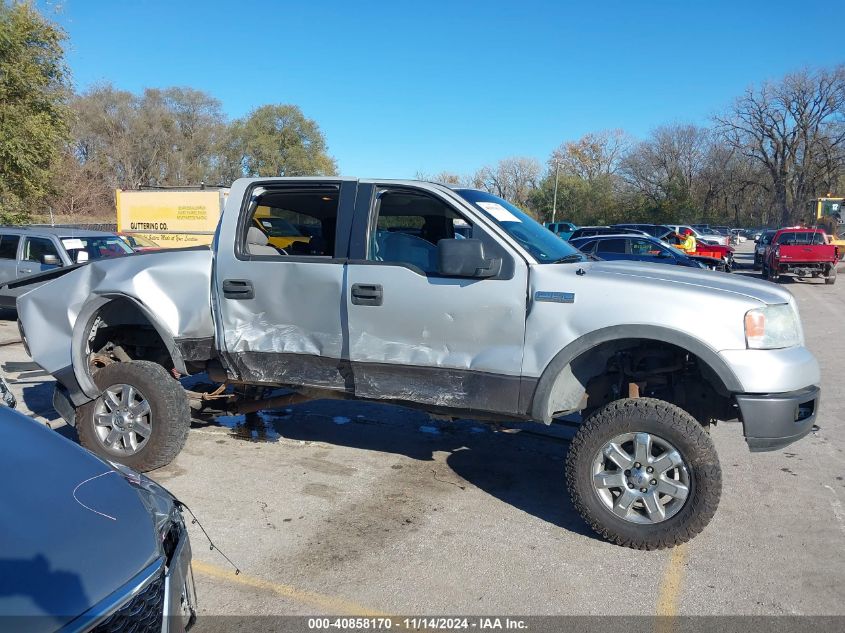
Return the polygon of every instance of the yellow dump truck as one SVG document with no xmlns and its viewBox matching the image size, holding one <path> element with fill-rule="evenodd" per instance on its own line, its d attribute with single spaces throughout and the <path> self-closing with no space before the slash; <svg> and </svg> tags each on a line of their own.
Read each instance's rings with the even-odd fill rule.
<svg viewBox="0 0 845 633">
<path fill-rule="evenodd" d="M 175 248 L 210 244 L 229 190 L 225 188 L 166 188 L 168 189 L 116 190 L 117 228 L 119 233 L 128 237 L 140 237 L 152 241 L 162 248 Z"/>
</svg>

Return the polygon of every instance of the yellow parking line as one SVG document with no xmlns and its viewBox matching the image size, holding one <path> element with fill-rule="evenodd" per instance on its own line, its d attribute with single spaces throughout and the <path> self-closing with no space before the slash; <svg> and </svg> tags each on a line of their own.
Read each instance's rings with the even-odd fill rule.
<svg viewBox="0 0 845 633">
<path fill-rule="evenodd" d="M 674 548 L 662 579 L 659 596 L 656 607 L 656 615 L 666 618 L 673 618 L 677 616 L 687 554 L 687 544 L 685 543 Z"/>
<path fill-rule="evenodd" d="M 205 576 L 245 586 L 270 592 L 299 603 L 315 607 L 328 614 L 361 616 L 366 617 L 384 617 L 387 615 L 344 599 L 297 588 L 290 585 L 272 582 L 241 573 L 237 575 L 231 570 L 222 568 L 201 561 L 193 560 L 192 566 L 195 573 Z"/>
</svg>

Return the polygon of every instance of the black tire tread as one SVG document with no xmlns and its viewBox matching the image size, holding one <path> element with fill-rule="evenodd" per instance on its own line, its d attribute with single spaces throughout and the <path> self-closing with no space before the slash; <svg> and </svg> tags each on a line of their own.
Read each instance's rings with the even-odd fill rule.
<svg viewBox="0 0 845 633">
<path fill-rule="evenodd" d="M 154 433 L 141 453 L 122 459 L 99 451 L 100 444 L 93 432 L 93 414 L 96 400 L 77 408 L 77 430 L 81 445 L 104 458 L 123 463 L 141 472 L 145 472 L 168 465 L 179 453 L 186 443 L 190 427 L 191 416 L 188 400 L 183 388 L 161 365 L 148 361 L 136 360 L 127 362 L 110 364 L 98 371 L 93 377 L 95 384 L 102 389 L 112 384 L 124 383 L 139 387 L 135 381 L 140 380 L 155 385 L 155 389 L 150 393 L 150 389 L 141 389 L 149 403 L 154 414 Z"/>
<path fill-rule="evenodd" d="M 613 543 L 634 549 L 649 550 L 670 548 L 688 541 L 701 532 L 708 524 L 716 512 L 721 494 L 721 469 L 712 440 L 707 432 L 696 419 L 679 407 L 660 400 L 647 398 L 617 400 L 596 411 L 583 422 L 571 443 L 566 463 L 567 486 L 575 508 L 595 532 Z M 690 516 L 688 520 L 680 524 L 674 521 L 678 515 L 667 521 L 650 526 L 649 533 L 638 536 L 617 532 L 593 515 L 584 501 L 583 494 L 594 494 L 592 489 L 580 490 L 576 470 L 580 461 L 586 459 L 589 464 L 594 454 L 584 454 L 595 449 L 592 445 L 596 437 L 602 438 L 601 443 L 618 434 L 635 430 L 625 427 L 625 420 L 633 411 L 646 409 L 661 424 L 672 428 L 688 437 L 693 444 L 695 454 L 687 457 L 693 459 L 696 479 L 707 480 L 708 486 L 697 486 L 686 506 L 678 513 Z"/>
</svg>

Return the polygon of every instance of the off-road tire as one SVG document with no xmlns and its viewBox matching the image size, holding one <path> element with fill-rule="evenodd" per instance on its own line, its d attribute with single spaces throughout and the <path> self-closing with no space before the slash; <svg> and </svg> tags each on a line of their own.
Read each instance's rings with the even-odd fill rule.
<svg viewBox="0 0 845 633">
<path fill-rule="evenodd" d="M 825 285 L 832 285 L 835 283 L 837 275 L 836 264 L 830 268 L 829 274 L 825 278 Z"/>
<path fill-rule="evenodd" d="M 110 364 L 97 371 L 93 379 L 98 388 L 104 390 L 111 385 L 126 384 L 135 387 L 143 393 L 150 406 L 152 433 L 145 445 L 136 454 L 119 457 L 107 452 L 98 439 L 94 426 L 94 415 L 96 400 L 78 407 L 76 413 L 76 426 L 80 442 L 86 448 L 105 459 L 120 462 L 140 472 L 145 472 L 168 465 L 179 453 L 185 445 L 190 427 L 191 417 L 187 396 L 181 385 L 162 366 L 152 362 L 137 360 Z"/>
<path fill-rule="evenodd" d="M 721 494 L 721 470 L 715 448 L 708 433 L 697 420 L 681 408 L 663 401 L 649 398 L 618 400 L 598 409 L 582 423 L 571 444 L 566 463 L 567 484 L 574 506 L 591 528 L 605 539 L 622 546 L 644 550 L 662 549 L 679 545 L 691 539 L 703 530 L 716 512 Z M 602 503 L 592 484 L 592 462 L 606 442 L 623 433 L 645 432 L 661 437 L 675 446 L 686 463 L 691 475 L 690 492 L 683 507 L 673 516 L 659 523 L 637 524 L 618 517 Z"/>
</svg>

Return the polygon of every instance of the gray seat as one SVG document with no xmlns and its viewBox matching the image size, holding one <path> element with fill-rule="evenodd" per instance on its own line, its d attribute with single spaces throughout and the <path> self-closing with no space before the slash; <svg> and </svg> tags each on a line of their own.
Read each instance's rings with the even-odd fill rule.
<svg viewBox="0 0 845 633">
<path fill-rule="evenodd" d="M 256 227 L 249 227 L 247 234 L 247 242 L 248 250 L 250 255 L 268 255 L 277 256 L 282 254 L 279 250 L 272 246 L 268 245 L 268 239 L 266 234 Z"/>
<path fill-rule="evenodd" d="M 397 262 L 411 264 L 427 273 L 437 272 L 437 251 L 434 245 L 422 238 L 397 231 L 398 232 L 386 232 L 377 237 L 377 260 L 387 262 Z"/>
</svg>

